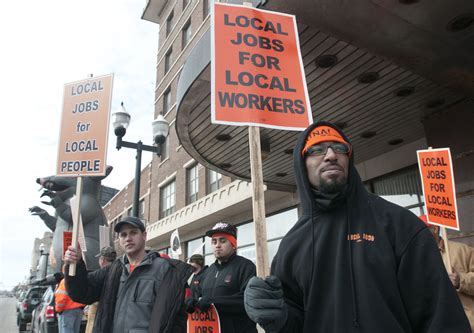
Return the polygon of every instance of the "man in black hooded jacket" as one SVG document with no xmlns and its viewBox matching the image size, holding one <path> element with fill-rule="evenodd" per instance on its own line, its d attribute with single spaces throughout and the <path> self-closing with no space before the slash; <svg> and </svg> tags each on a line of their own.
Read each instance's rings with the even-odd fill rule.
<svg viewBox="0 0 474 333">
<path fill-rule="evenodd" d="M 261 325 L 268 332 L 339 332 L 343 333 L 352 332 L 472 332 L 456 292 L 451 284 L 432 236 L 424 224 L 410 211 L 388 202 L 366 190 L 354 166 L 354 153 L 349 139 L 331 123 L 322 122 L 311 125 L 301 136 L 294 150 L 294 169 L 302 207 L 301 218 L 283 239 L 272 263 L 271 275 L 265 279 L 251 278 L 245 292 L 245 307 L 250 318 Z"/>
</svg>

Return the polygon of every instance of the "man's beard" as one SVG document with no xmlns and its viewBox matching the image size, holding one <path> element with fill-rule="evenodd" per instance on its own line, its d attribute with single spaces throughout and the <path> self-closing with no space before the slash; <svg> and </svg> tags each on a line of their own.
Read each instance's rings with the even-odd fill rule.
<svg viewBox="0 0 474 333">
<path fill-rule="evenodd" d="M 347 182 L 347 177 L 342 178 L 341 180 L 337 179 L 331 179 L 328 181 L 324 179 L 321 179 L 320 182 L 318 189 L 321 193 L 328 194 L 336 194 L 342 192 Z"/>
</svg>

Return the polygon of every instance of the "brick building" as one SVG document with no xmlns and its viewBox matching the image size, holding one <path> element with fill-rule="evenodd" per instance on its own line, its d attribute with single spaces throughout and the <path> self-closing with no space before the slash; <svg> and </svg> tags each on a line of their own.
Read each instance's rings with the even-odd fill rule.
<svg viewBox="0 0 474 333">
<path fill-rule="evenodd" d="M 473 74 L 474 58 L 467 58 L 470 43 L 462 44 L 462 40 L 472 40 L 472 22 L 455 15 L 469 10 L 467 2 L 457 4 L 455 9 L 437 7 L 426 2 L 400 1 L 392 7 L 376 6 L 370 0 L 348 5 L 339 2 L 303 0 L 297 3 L 281 0 L 253 1 L 255 6 L 296 15 L 302 55 L 314 118 L 336 122 L 353 139 L 356 153 L 356 165 L 368 189 L 418 214 L 425 212 L 415 152 L 430 145 L 437 147 L 452 147 L 462 233 L 450 233 L 451 237 L 473 244 L 474 226 L 474 193 L 472 173 L 474 144 L 467 126 L 474 120 L 473 109 L 474 83 L 463 78 Z M 205 231 L 218 221 L 225 221 L 239 225 L 239 253 L 255 258 L 252 216 L 251 189 L 247 181 L 250 177 L 246 128 L 210 124 L 210 0 L 148 0 L 142 18 L 160 25 L 156 73 L 155 116 L 162 113 L 170 124 L 170 132 L 161 158 L 156 157 L 141 171 L 140 216 L 147 221 L 148 245 L 167 252 L 171 231 L 179 230 L 184 249 L 183 259 L 195 251 L 204 253 L 208 262 L 212 259 L 208 242 L 203 246 Z M 261 132 L 268 149 L 263 163 L 264 179 L 266 185 L 265 202 L 270 258 L 275 253 L 281 238 L 297 219 L 298 212 L 292 166 L 292 148 L 299 133 L 265 129 Z M 120 191 L 104 209 L 107 217 L 113 225 L 120 217 L 132 213 L 133 181 Z M 424 12 L 448 24 L 426 28 Z M 433 37 L 440 29 L 438 41 Z M 440 55 L 433 58 L 427 53 Z"/>
</svg>

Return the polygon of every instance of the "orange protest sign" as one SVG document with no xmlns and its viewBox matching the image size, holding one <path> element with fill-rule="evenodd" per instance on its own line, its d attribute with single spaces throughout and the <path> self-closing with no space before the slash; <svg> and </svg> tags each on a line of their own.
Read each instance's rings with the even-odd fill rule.
<svg viewBox="0 0 474 333">
<path fill-rule="evenodd" d="M 451 156 L 449 148 L 441 149 L 417 150 L 418 161 L 422 182 L 427 217 L 429 223 L 456 230 L 459 230 L 459 224 L 457 215 L 456 196 Z"/>
<path fill-rule="evenodd" d="M 194 313 L 188 314 L 187 331 L 189 333 L 220 333 L 220 321 L 218 313 L 213 303 L 207 312 L 201 312 L 197 307 Z"/>
<path fill-rule="evenodd" d="M 66 84 L 64 88 L 63 107 L 58 151 L 57 168 L 57 175 L 68 176 L 105 175 L 108 132 L 113 79 L 113 73 L 99 77 L 94 77 L 84 80 Z"/>
<path fill-rule="evenodd" d="M 70 245 L 72 245 L 72 232 L 68 231 L 64 231 L 63 234 L 63 252 L 62 257 L 64 258 L 65 253 Z"/>
<path fill-rule="evenodd" d="M 218 3 L 214 3 L 211 32 L 211 66 L 211 102 L 212 124 L 253 125 L 290 130 L 304 130 L 313 121 L 299 45 L 295 16 L 247 7 Z"/>
</svg>

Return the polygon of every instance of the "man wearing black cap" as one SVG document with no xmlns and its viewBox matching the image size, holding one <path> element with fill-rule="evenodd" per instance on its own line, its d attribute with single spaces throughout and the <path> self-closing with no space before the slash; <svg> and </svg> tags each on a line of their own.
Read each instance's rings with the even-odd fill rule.
<svg viewBox="0 0 474 333">
<path fill-rule="evenodd" d="M 249 281 L 245 294 L 245 306 L 250 318 L 261 325 L 267 333 L 352 332 L 470 332 L 470 327 L 460 302 L 444 268 L 434 240 L 426 226 L 410 211 L 388 202 L 366 190 L 354 166 L 354 151 L 349 139 L 331 123 L 322 122 L 311 125 L 301 136 L 294 150 L 294 171 L 301 203 L 301 215 L 297 223 L 283 238 L 272 264 L 271 275 L 265 279 L 254 278 Z"/>
<path fill-rule="evenodd" d="M 192 312 L 194 307 L 198 308 L 202 311 L 207 311 L 212 303 L 214 304 L 219 315 L 221 327 L 221 332 L 228 333 L 256 333 L 256 325 L 250 320 L 245 311 L 243 300 L 243 296 L 245 288 L 250 278 L 256 275 L 256 266 L 249 260 L 236 254 L 237 244 L 237 231 L 235 227 L 227 223 L 218 223 L 205 234 L 212 238 L 211 243 L 216 260 L 207 270 L 206 274 L 201 282 L 199 286 L 199 298 L 192 298 L 187 300 L 188 312 Z"/>
<path fill-rule="evenodd" d="M 112 333 L 145 332 L 186 332 L 186 318 L 184 299 L 184 294 L 188 279 L 192 273 L 192 266 L 179 261 L 161 258 L 157 251 L 145 251 L 146 234 L 145 227 L 142 221 L 135 217 L 127 217 L 116 224 L 114 230 L 118 233 L 120 246 L 125 253 L 119 260 L 115 260 L 111 265 L 88 274 L 81 258 L 81 252 L 70 246 L 64 255 L 66 264 L 77 263 L 76 276 L 70 276 L 66 272 L 66 286 L 72 300 L 81 300 L 82 303 L 89 304 L 99 301 L 93 333 L 108 332 Z"/>
</svg>

